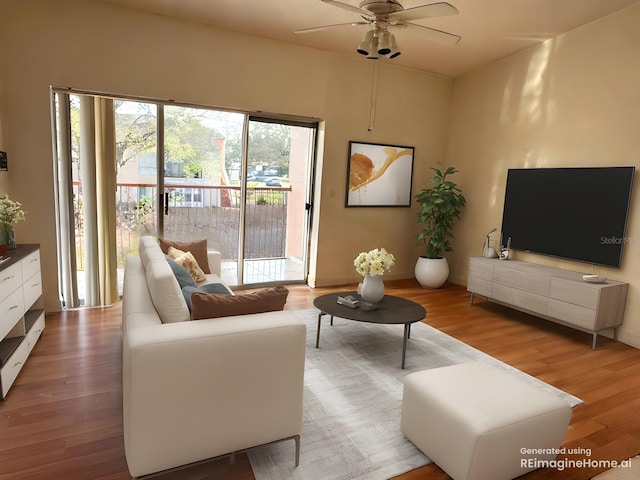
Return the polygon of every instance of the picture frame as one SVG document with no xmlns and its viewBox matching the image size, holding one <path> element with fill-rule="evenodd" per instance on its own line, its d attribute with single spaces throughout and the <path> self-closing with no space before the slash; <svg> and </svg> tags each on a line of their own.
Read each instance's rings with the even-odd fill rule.
<svg viewBox="0 0 640 480">
<path fill-rule="evenodd" d="M 410 207 L 412 198 L 412 183 L 414 154 L 415 148 L 407 146 L 350 141 L 349 145 L 345 207 Z"/>
</svg>

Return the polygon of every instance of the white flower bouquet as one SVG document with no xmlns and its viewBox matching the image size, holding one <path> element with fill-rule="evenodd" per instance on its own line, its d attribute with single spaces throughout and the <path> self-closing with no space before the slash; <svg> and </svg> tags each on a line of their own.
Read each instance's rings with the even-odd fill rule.
<svg viewBox="0 0 640 480">
<path fill-rule="evenodd" d="M 17 222 L 25 219 L 25 213 L 22 209 L 22 204 L 10 199 L 7 194 L 3 194 L 0 198 L 0 221 L 3 225 L 3 229 L 10 231 Z"/>
<path fill-rule="evenodd" d="M 395 259 L 394 255 L 388 252 L 383 248 L 377 248 L 367 252 L 361 252 L 354 260 L 354 265 L 358 273 L 363 276 L 368 275 L 372 276 L 383 275 L 386 269 L 388 272 L 394 264 Z"/>
<path fill-rule="evenodd" d="M 11 230 L 15 224 L 24 219 L 24 211 L 20 202 L 15 202 L 9 198 L 9 195 L 5 194 L 0 197 L 0 222 L 5 230 Z"/>
</svg>

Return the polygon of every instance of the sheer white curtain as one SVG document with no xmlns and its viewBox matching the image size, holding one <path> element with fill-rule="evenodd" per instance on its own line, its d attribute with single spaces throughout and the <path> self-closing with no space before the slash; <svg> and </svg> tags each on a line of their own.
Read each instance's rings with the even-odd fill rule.
<svg viewBox="0 0 640 480">
<path fill-rule="evenodd" d="M 117 279 L 116 217 L 116 171 L 115 148 L 115 120 L 114 103 L 112 99 L 97 97 L 95 99 L 96 173 L 96 194 L 97 226 L 98 262 L 99 279 L 98 283 L 99 299 L 99 305 L 110 305 L 119 299 Z"/>
<path fill-rule="evenodd" d="M 80 176 L 83 190 L 82 199 L 84 226 L 85 278 L 85 306 L 109 305 L 118 299 L 115 230 L 115 201 L 116 179 L 115 154 L 115 128 L 113 100 L 99 97 L 81 96 L 80 103 Z"/>
</svg>

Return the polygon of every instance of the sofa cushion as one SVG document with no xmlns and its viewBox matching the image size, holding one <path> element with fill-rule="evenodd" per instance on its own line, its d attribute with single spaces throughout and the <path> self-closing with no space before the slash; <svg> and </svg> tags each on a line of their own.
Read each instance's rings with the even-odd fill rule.
<svg viewBox="0 0 640 480">
<path fill-rule="evenodd" d="M 169 247 L 168 252 L 168 256 L 181 266 L 185 268 L 193 279 L 197 284 L 206 282 L 207 278 L 191 252 L 187 252 L 179 250 L 173 247 Z"/>
<path fill-rule="evenodd" d="M 198 286 L 185 286 L 181 289 L 188 308 L 191 312 L 192 308 L 192 303 L 191 298 L 192 294 L 197 292 L 204 293 L 210 293 L 230 295 L 232 294 L 229 290 L 224 284 L 220 283 L 211 283 Z"/>
<path fill-rule="evenodd" d="M 191 298 L 192 305 L 191 318 L 193 320 L 259 313 L 281 310 L 283 310 L 288 294 L 288 290 L 284 287 L 280 286 L 263 289 L 250 294 L 236 295 L 216 294 L 197 292 L 192 293 Z"/>
<path fill-rule="evenodd" d="M 205 274 L 211 273 L 208 265 L 207 244 L 207 239 L 188 242 L 183 242 L 173 241 L 162 238 L 160 238 L 159 243 L 162 250 L 165 254 L 169 254 L 169 246 L 185 252 L 191 252 L 195 258 L 198 264 Z"/>
<path fill-rule="evenodd" d="M 165 257 L 167 261 L 172 270 L 181 289 L 185 287 L 196 287 L 196 282 L 187 269 L 168 256 Z"/>
<path fill-rule="evenodd" d="M 188 321 L 190 317 L 190 313 L 188 309 L 177 280 L 171 268 L 163 255 L 160 259 L 150 259 L 146 267 L 145 273 L 148 288 L 151 295 L 154 306 L 162 322 L 165 323 Z"/>
<path fill-rule="evenodd" d="M 139 245 L 139 255 L 141 259 L 143 265 L 146 270 L 148 264 L 150 260 L 164 258 L 165 255 L 162 251 L 158 243 L 158 240 L 154 237 L 149 235 L 145 235 L 140 238 Z"/>
</svg>

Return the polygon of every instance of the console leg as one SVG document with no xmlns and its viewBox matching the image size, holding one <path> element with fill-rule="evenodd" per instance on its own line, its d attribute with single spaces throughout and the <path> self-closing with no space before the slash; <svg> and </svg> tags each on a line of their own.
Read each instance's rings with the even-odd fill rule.
<svg viewBox="0 0 640 480">
<path fill-rule="evenodd" d="M 473 305 L 474 298 L 474 294 L 475 293 L 471 292 L 470 301 L 470 305 Z"/>
<path fill-rule="evenodd" d="M 614 341 L 618 342 L 618 327 L 614 327 Z"/>
<path fill-rule="evenodd" d="M 299 466 L 300 454 L 300 435 L 296 435 L 292 438 L 294 438 L 295 444 L 295 466 L 297 467 Z"/>
<path fill-rule="evenodd" d="M 592 345 L 592 349 L 594 350 L 596 349 L 597 335 L 598 335 L 597 332 L 594 332 L 593 335 Z"/>
</svg>

